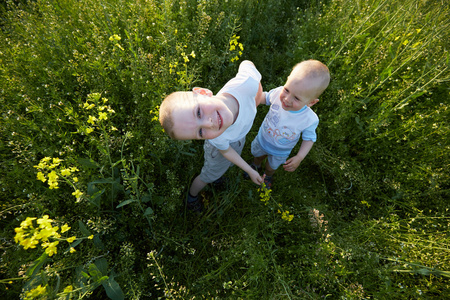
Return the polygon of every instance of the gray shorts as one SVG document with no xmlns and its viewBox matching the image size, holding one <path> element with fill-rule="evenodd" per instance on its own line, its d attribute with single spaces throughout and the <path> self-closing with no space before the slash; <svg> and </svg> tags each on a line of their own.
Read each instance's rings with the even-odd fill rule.
<svg viewBox="0 0 450 300">
<path fill-rule="evenodd" d="M 204 147 L 204 158 L 205 162 L 200 174 L 200 178 L 203 182 L 207 183 L 211 183 L 220 178 L 227 170 L 232 164 L 229 160 L 224 157 L 217 148 L 210 144 L 208 140 L 205 140 Z M 245 142 L 245 137 L 240 140 L 232 143 L 230 145 L 240 156 L 243 149 Z"/>
<path fill-rule="evenodd" d="M 285 163 L 288 157 L 286 156 L 280 157 L 282 156 L 274 156 L 267 153 L 261 146 L 257 138 L 255 138 L 251 144 L 251 152 L 254 157 L 259 157 L 267 155 L 268 157 L 268 162 L 270 166 L 273 170 L 276 170 L 280 165 Z"/>
</svg>

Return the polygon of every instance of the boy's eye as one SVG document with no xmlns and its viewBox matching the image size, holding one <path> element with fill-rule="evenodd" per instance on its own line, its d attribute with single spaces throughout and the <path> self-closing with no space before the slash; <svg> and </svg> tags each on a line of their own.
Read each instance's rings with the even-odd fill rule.
<svg viewBox="0 0 450 300">
<path fill-rule="evenodd" d="M 203 138 L 203 133 L 201 128 L 199 131 L 199 134 L 200 138 Z"/>
<path fill-rule="evenodd" d="M 200 109 L 199 107 L 197 110 L 197 117 L 200 118 L 201 118 Z"/>
</svg>

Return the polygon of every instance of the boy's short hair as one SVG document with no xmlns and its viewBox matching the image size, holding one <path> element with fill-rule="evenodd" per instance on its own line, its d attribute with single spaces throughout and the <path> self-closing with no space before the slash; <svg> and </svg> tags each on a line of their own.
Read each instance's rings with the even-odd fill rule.
<svg viewBox="0 0 450 300">
<path fill-rule="evenodd" d="M 328 86 L 330 81 L 330 73 L 328 67 L 324 64 L 318 60 L 310 59 L 311 60 L 306 60 L 299 63 L 294 66 L 289 76 L 294 76 L 299 75 L 306 76 L 310 78 L 319 80 L 317 85 L 315 98 L 318 98 Z"/>
<path fill-rule="evenodd" d="M 180 98 L 182 98 L 186 92 L 173 92 L 164 99 L 160 106 L 159 113 L 159 120 L 166 133 L 173 139 L 175 139 L 175 135 L 173 130 L 174 124 L 172 113 L 177 101 L 180 101 Z"/>
</svg>

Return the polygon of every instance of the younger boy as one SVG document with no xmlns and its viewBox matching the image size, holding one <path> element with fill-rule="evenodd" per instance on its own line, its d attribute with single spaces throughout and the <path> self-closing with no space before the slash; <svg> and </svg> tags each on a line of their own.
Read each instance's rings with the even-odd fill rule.
<svg viewBox="0 0 450 300">
<path fill-rule="evenodd" d="M 227 82 L 223 88 L 214 96 L 206 89 L 197 89 L 193 92 L 175 92 L 166 97 L 161 105 L 159 118 L 161 124 L 170 137 L 177 140 L 204 139 L 204 154 L 205 162 L 200 174 L 193 181 L 189 190 L 187 201 L 188 208 L 197 211 L 201 211 L 202 204 L 198 197 L 198 193 L 208 184 L 219 179 L 233 163 L 249 174 L 253 182 L 259 185 L 263 182 L 262 177 L 243 160 L 240 155 L 244 146 L 246 133 L 251 129 L 256 113 L 256 107 L 262 100 L 263 95 L 260 81 L 262 77 L 252 62 L 244 61 L 240 64 L 237 76 Z"/>
<path fill-rule="evenodd" d="M 261 102 L 271 106 L 259 130 L 258 134 L 251 144 L 251 151 L 254 156 L 254 160 L 250 166 L 256 170 L 261 169 L 261 162 L 268 157 L 265 167 L 264 182 L 267 188 L 271 189 L 275 170 L 282 164 L 285 171 L 294 172 L 309 152 L 316 140 L 316 128 L 319 121 L 318 117 L 310 108 L 319 101 L 319 97 L 329 84 L 330 76 L 328 68 L 322 63 L 316 60 L 307 60 L 296 65 L 289 76 L 285 85 L 274 89 L 265 94 Z M 299 140 L 301 134 L 303 140 L 297 154 L 288 159 L 291 152 Z"/>
</svg>

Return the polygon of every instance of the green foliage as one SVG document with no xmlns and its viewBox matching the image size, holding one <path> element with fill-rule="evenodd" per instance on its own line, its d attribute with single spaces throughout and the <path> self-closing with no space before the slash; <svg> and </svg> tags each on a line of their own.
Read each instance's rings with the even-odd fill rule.
<svg viewBox="0 0 450 300">
<path fill-rule="evenodd" d="M 0 294 L 7 299 L 143 299 L 152 298 L 313 299 L 325 298 L 339 299 L 441 299 L 449 296 L 449 223 L 448 202 L 450 178 L 448 106 L 450 7 L 445 1 L 332 0 L 328 1 L 157 0 L 79 1 L 38 0 L 34 1 L 7 1 L 0 13 L 0 106 L 0 209 L 1 223 Z M 317 143 L 294 175 L 278 169 L 270 192 L 243 180 L 240 169 L 230 168 L 224 184 L 207 187 L 202 193 L 206 210 L 199 216 L 186 211 L 183 202 L 187 188 L 203 164 L 201 141 L 170 141 L 158 123 L 158 106 L 169 92 L 203 86 L 217 92 L 236 72 L 240 61 L 250 58 L 261 72 L 265 91 L 282 84 L 296 62 L 312 58 L 323 61 L 331 70 L 332 82 L 314 107 L 320 118 Z M 249 145 L 268 109 L 260 108 L 242 156 L 251 159 Z"/>
</svg>

